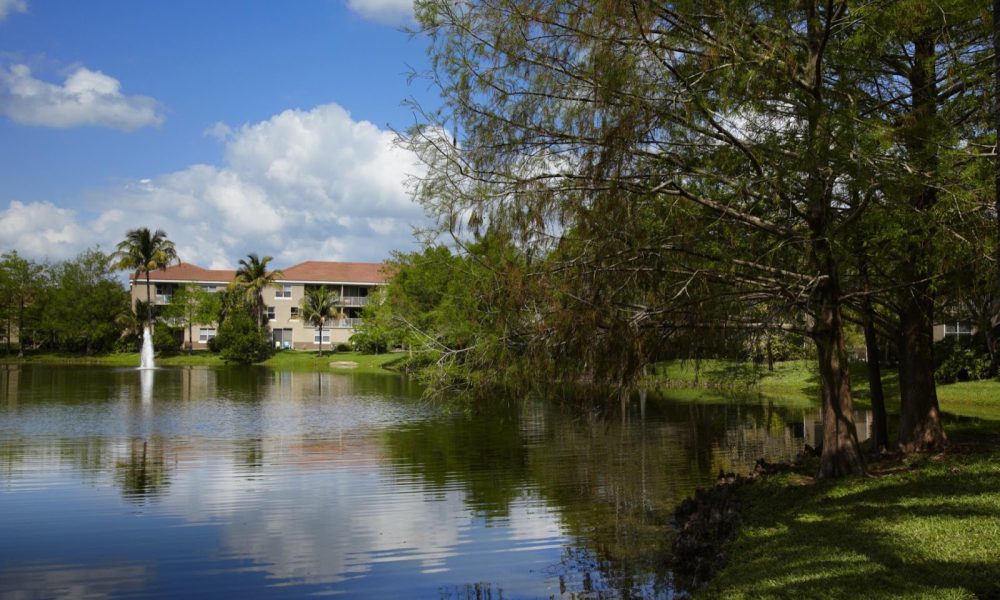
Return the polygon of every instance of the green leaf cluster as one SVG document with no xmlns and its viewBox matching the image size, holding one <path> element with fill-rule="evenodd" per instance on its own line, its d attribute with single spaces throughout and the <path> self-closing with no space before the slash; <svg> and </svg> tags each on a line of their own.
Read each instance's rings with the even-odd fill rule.
<svg viewBox="0 0 1000 600">
<path fill-rule="evenodd" d="M 240 364 L 250 364 L 262 362 L 273 354 L 273 350 L 267 330 L 257 325 L 254 317 L 249 311 L 238 311 L 229 315 L 223 323 L 219 326 L 217 335 L 212 341 L 212 349 L 218 351 L 224 361 Z"/>
</svg>

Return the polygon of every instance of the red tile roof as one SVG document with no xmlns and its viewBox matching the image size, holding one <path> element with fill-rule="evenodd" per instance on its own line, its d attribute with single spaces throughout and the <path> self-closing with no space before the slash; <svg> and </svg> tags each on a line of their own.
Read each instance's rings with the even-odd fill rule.
<svg viewBox="0 0 1000 600">
<path fill-rule="evenodd" d="M 290 267 L 283 269 L 284 277 L 280 280 L 288 282 L 345 283 L 383 283 L 388 279 L 383 271 L 385 265 L 381 263 L 361 263 L 318 261 L 306 261 Z"/>
<path fill-rule="evenodd" d="M 289 282 L 340 283 L 384 283 L 387 279 L 383 263 L 361 263 L 318 261 L 306 261 L 281 270 L 284 274 L 280 281 Z M 187 281 L 228 283 L 234 279 L 236 270 L 227 270 L 205 269 L 189 263 L 179 263 L 168 267 L 150 272 L 150 281 L 182 282 Z M 145 280 L 145 275 L 133 274 L 132 280 Z"/>
<path fill-rule="evenodd" d="M 235 276 L 235 270 L 223 270 L 205 269 L 193 264 L 183 263 L 171 265 L 164 269 L 150 271 L 149 275 L 150 281 L 188 281 L 229 283 Z M 135 273 L 130 277 L 134 280 L 145 280 L 145 274 Z"/>
</svg>

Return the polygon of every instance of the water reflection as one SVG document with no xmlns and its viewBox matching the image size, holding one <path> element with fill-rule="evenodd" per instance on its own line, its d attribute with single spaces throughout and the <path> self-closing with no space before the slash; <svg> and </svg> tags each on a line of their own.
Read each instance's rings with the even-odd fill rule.
<svg viewBox="0 0 1000 600">
<path fill-rule="evenodd" d="M 143 404 L 148 404 L 152 402 L 154 381 L 155 375 L 155 370 L 151 368 L 139 369 L 141 396 Z"/>
<path fill-rule="evenodd" d="M 159 496 L 169 483 L 168 470 L 162 445 L 155 441 L 151 442 L 143 439 L 133 439 L 128 442 L 127 456 L 115 463 L 115 479 L 122 492 L 123 497 L 127 500 L 139 503 Z"/>
<path fill-rule="evenodd" d="M 45 564 L 19 569 L 0 569 L 0 594 L 5 598 L 47 598 L 51 597 L 99 599 L 140 592 L 143 588 L 148 575 L 147 569 L 140 565 L 118 565 L 97 567 L 76 565 Z"/>
<path fill-rule="evenodd" d="M 467 412 L 447 413 L 420 402 L 413 385 L 399 378 L 280 372 L 258 369 L 159 369 L 155 371 L 27 367 L 0 371 L 0 515 L 0 537 L 0 594 L 59 595 L 64 579 L 78 577 L 94 595 L 142 592 L 173 596 L 192 589 L 211 596 L 324 593 L 407 597 L 668 596 L 670 582 L 663 568 L 672 506 L 695 487 L 710 482 L 720 469 L 744 471 L 762 454 L 776 460 L 793 455 L 815 430 L 815 414 L 766 402 L 682 401 L 648 395 L 608 411 L 602 406 L 501 400 Z M 75 574 L 81 568 L 101 575 L 91 579 Z"/>
</svg>

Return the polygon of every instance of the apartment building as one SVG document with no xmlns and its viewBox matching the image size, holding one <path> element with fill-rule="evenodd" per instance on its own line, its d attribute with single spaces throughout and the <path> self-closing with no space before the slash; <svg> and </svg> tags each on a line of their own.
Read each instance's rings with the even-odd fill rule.
<svg viewBox="0 0 1000 600">
<path fill-rule="evenodd" d="M 323 328 L 322 341 L 324 347 L 348 341 L 360 319 L 360 311 L 367 303 L 372 292 L 387 282 L 382 263 L 360 263 L 317 261 L 307 261 L 282 269 L 283 275 L 274 288 L 265 289 L 263 294 L 271 336 L 275 346 L 280 348 L 317 349 L 320 343 L 319 329 L 301 318 L 299 313 L 301 300 L 309 288 L 324 286 L 338 294 L 337 306 L 338 318 L 328 320 Z M 181 263 L 149 273 L 151 301 L 158 306 L 168 304 L 177 288 L 186 284 L 195 284 L 210 292 L 216 292 L 227 287 L 235 277 L 235 270 L 205 269 L 189 263 Z M 193 340 L 188 340 L 188 330 L 184 332 L 185 344 L 192 343 L 193 348 L 206 348 L 208 341 L 218 333 L 215 324 L 193 326 Z M 139 300 L 146 301 L 146 278 L 144 274 L 131 276 L 130 288 L 133 305 Z"/>
</svg>

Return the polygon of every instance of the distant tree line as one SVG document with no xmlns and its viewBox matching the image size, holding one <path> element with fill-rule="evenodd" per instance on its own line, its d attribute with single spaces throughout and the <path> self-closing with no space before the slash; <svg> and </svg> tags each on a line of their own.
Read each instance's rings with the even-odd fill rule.
<svg viewBox="0 0 1000 600">
<path fill-rule="evenodd" d="M 38 262 L 23 257 L 13 250 L 0 256 L 0 351 L 22 355 L 27 350 L 90 354 L 139 351 L 144 328 L 151 327 L 154 347 L 159 355 L 181 352 L 183 339 L 195 340 L 195 326 L 215 324 L 217 335 L 208 346 L 228 362 L 251 363 L 263 361 L 275 352 L 266 320 L 263 292 L 283 275 L 267 267 L 273 257 L 251 254 L 241 260 L 233 282 L 219 292 L 209 292 L 197 284 L 180 285 L 166 305 L 154 303 L 149 273 L 179 260 L 173 244 L 162 230 L 131 229 L 112 254 L 91 248 L 72 259 L 56 262 Z M 301 303 L 304 317 L 318 324 L 335 314 L 336 293 L 322 288 L 311 291 Z M 146 287 L 133 306 L 130 294 L 119 276 L 123 269 L 129 272 L 134 285 Z"/>
<path fill-rule="evenodd" d="M 15 250 L 0 256 L 0 326 L 4 331 L 3 351 L 23 353 L 24 348 L 91 354 L 112 351 L 123 338 L 135 334 L 128 292 L 117 277 L 111 256 L 96 249 L 90 249 L 67 261 L 42 263 L 22 257 Z"/>
</svg>

